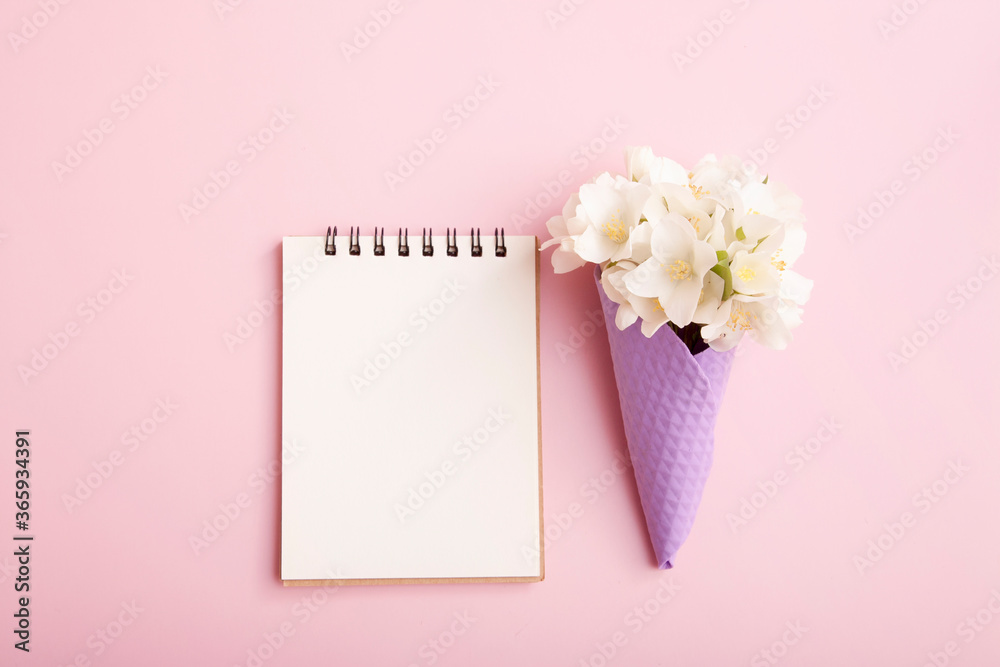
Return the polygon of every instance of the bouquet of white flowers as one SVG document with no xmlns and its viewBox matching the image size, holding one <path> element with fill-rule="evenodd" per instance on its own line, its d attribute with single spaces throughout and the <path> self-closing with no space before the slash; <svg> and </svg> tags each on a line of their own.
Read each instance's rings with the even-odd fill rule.
<svg viewBox="0 0 1000 667">
<path fill-rule="evenodd" d="M 650 147 L 626 148 L 626 177 L 603 173 L 572 196 L 560 214 L 546 224 L 553 237 L 541 247 L 557 246 L 551 258 L 556 273 L 566 272 L 591 262 L 600 266 L 603 289 L 618 306 L 614 321 L 622 331 L 641 317 L 641 332 L 649 338 L 666 323 L 696 353 L 706 345 L 721 351 L 735 347 L 745 332 L 768 348 L 783 349 L 790 340 L 790 330 L 801 323 L 801 307 L 808 298 L 812 284 L 791 269 L 804 249 L 805 235 L 799 197 L 732 157 L 720 159 L 708 154 L 690 171 L 670 159 L 654 156 Z"/>
<path fill-rule="evenodd" d="M 712 462 L 715 424 L 733 358 L 732 350 L 746 333 L 769 348 L 784 349 L 791 337 L 790 330 L 801 323 L 801 307 L 809 298 L 812 282 L 791 270 L 804 248 L 805 236 L 799 198 L 737 158 L 708 155 L 690 170 L 643 147 L 626 149 L 626 177 L 604 173 L 572 195 L 561 214 L 547 221 L 552 238 L 541 247 L 556 246 L 551 260 L 556 273 L 563 273 L 593 262 L 604 311 L 629 450 L 648 527 L 659 567 L 668 568 L 691 530 Z"/>
</svg>

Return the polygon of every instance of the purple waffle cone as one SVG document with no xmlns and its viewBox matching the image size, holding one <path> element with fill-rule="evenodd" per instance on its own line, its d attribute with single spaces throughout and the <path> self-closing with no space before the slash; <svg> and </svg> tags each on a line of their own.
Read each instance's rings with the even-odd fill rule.
<svg viewBox="0 0 1000 667">
<path fill-rule="evenodd" d="M 672 568 L 676 554 L 691 532 L 713 459 L 715 424 L 733 360 L 733 351 L 721 352 L 708 349 L 694 356 L 669 326 L 662 326 L 650 339 L 641 334 L 639 321 L 621 332 L 614 323 L 618 305 L 608 298 L 600 282 L 599 266 L 595 275 L 604 313 L 628 446 L 647 527 L 660 570 Z"/>
</svg>

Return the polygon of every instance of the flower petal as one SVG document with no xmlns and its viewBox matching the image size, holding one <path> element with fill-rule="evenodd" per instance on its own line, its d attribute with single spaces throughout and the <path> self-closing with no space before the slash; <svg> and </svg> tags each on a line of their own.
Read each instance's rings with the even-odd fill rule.
<svg viewBox="0 0 1000 667">
<path fill-rule="evenodd" d="M 669 320 L 679 327 L 687 326 L 691 322 L 701 294 L 701 281 L 692 279 L 674 281 L 674 288 L 669 298 L 665 302 L 662 298 L 660 302 Z"/>
<path fill-rule="evenodd" d="M 705 276 L 698 304 L 692 317 L 692 321 L 703 324 L 711 323 L 715 318 L 722 301 L 725 281 L 715 273 L 709 272 Z"/>
<path fill-rule="evenodd" d="M 625 148 L 626 177 L 631 181 L 639 181 L 643 178 L 648 175 L 650 165 L 654 158 L 652 147 L 646 146 L 637 147 L 629 146 Z"/>
<path fill-rule="evenodd" d="M 619 244 L 615 243 L 608 235 L 591 225 L 575 240 L 575 251 L 584 260 L 596 263 L 601 263 L 607 261 L 619 248 Z"/>
<path fill-rule="evenodd" d="M 676 259 L 687 259 L 690 254 L 690 250 L 692 243 L 696 238 L 694 230 L 685 218 L 672 213 L 660 221 L 653 231 L 650 241 L 650 245 L 652 256 L 658 259 L 663 263 L 668 263 Z"/>
<path fill-rule="evenodd" d="M 616 313 L 615 322 L 616 326 L 619 330 L 623 330 L 635 323 L 639 316 L 630 303 L 624 303 L 619 305 Z"/>
<path fill-rule="evenodd" d="M 621 194 L 615 188 L 596 183 L 580 186 L 580 200 L 588 218 L 594 226 L 600 227 L 611 221 L 613 217 L 621 218 L 625 207 Z"/>
<path fill-rule="evenodd" d="M 568 272 L 585 265 L 585 260 L 576 253 L 571 246 L 562 245 L 556 248 L 552 255 L 551 260 L 553 267 L 555 273 L 560 274 Z"/>
<path fill-rule="evenodd" d="M 653 159 L 649 169 L 649 179 L 651 183 L 663 183 L 688 184 L 688 170 L 678 163 L 665 157 L 657 157 Z"/>
<path fill-rule="evenodd" d="M 630 292 L 638 296 L 649 298 L 667 298 L 673 291 L 673 281 L 664 269 L 660 261 L 653 256 L 626 274 L 624 278 L 625 285 Z"/>
</svg>

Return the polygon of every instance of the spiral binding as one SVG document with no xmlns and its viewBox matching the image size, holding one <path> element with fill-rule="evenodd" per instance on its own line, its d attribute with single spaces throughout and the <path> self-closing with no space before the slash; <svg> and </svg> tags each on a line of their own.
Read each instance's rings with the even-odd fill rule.
<svg viewBox="0 0 1000 667">
<path fill-rule="evenodd" d="M 446 228 L 446 255 L 452 257 L 457 257 L 459 253 L 457 241 L 457 228 Z M 348 250 L 350 255 L 361 255 L 360 239 L 361 235 L 361 228 L 352 226 L 349 233 L 349 245 Z M 421 239 L 422 256 L 434 256 L 433 240 L 433 232 L 431 228 L 423 228 Z M 470 232 L 471 250 L 471 257 L 483 257 L 483 249 L 479 228 L 472 228 Z M 378 256 L 386 256 L 384 241 L 384 227 L 380 228 L 376 227 L 373 236 L 373 255 Z M 328 226 L 324 247 L 325 255 L 336 255 L 336 246 L 337 226 Z M 398 228 L 397 256 L 409 256 L 408 228 Z M 495 238 L 494 251 L 496 257 L 506 257 L 507 253 L 503 228 L 495 228 L 494 234 Z"/>
</svg>

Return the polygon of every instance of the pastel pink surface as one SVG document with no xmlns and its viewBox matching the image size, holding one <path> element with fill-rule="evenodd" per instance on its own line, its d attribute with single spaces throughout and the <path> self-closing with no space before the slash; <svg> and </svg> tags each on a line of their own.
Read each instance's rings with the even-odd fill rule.
<svg viewBox="0 0 1000 667">
<path fill-rule="evenodd" d="M 84 665 L 266 664 L 770 664 L 762 650 L 786 665 L 922 664 L 950 649 L 949 665 L 988 665 L 1000 654 L 1000 621 L 987 605 L 1000 587 L 995 409 L 998 396 L 996 251 L 1000 247 L 996 119 L 1000 110 L 996 2 L 850 2 L 586 3 L 558 16 L 560 3 L 399 3 L 386 26 L 349 60 L 342 50 L 388 3 L 244 3 L 220 15 L 217 3 L 59 3 L 18 0 L 1 9 L 0 115 L 0 444 L 0 541 L 13 545 L 14 430 L 32 431 L 32 652 L 13 650 L 14 547 L 0 549 L 0 665 Z M 814 296 L 787 352 L 740 347 L 716 429 L 715 462 L 694 530 L 674 571 L 657 571 L 634 483 L 615 463 L 626 448 L 609 353 L 590 271 L 554 276 L 543 257 L 541 330 L 547 579 L 541 584 L 356 588 L 334 591 L 282 588 L 277 578 L 279 480 L 266 469 L 280 457 L 280 319 L 272 299 L 281 285 L 280 238 L 292 234 L 321 234 L 328 224 L 494 228 L 539 235 L 571 191 L 601 170 L 621 171 L 627 144 L 645 144 L 688 165 L 708 151 L 752 157 L 804 198 L 810 236 L 800 270 L 817 281 Z M 76 332 L 37 375 L 23 380 L 18 370 L 69 326 Z M 190 542 L 239 499 L 246 501 L 225 531 L 197 552 Z M 122 462 L 77 506 L 65 502 L 116 450 Z M 435 150 L 392 188 L 385 177 L 430 140 Z M 81 141 L 97 145 L 67 174 L 53 169 Z M 197 191 L 209 193 L 203 211 L 184 216 Z M 876 562 L 863 566 L 871 542 L 889 546 Z M 243 142 L 266 129 L 273 140 L 259 150 Z M 449 109 L 479 91 L 464 117 Z"/>
</svg>

